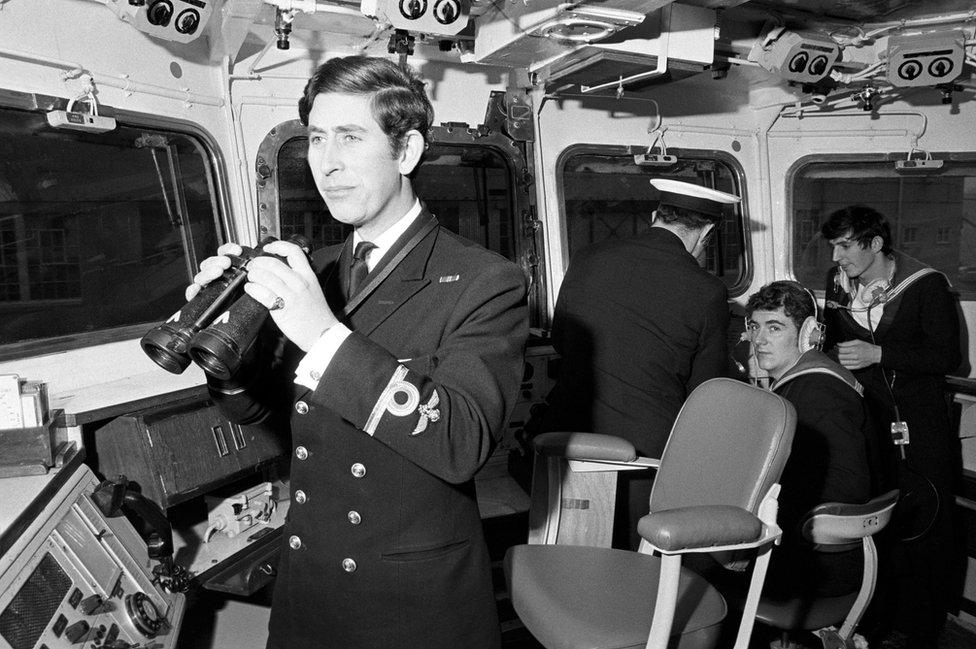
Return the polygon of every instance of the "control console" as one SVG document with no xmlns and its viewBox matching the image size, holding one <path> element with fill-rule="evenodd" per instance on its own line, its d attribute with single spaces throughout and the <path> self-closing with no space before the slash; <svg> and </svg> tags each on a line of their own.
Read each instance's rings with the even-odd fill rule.
<svg viewBox="0 0 976 649">
<path fill-rule="evenodd" d="M 146 544 L 125 516 L 105 517 L 92 497 L 99 484 L 88 467 L 78 464 L 43 492 L 34 507 L 26 509 L 31 519 L 17 528 L 13 539 L 8 531 L 3 534 L 0 559 L 0 649 L 52 649 L 76 646 L 99 649 L 166 649 L 175 647 L 185 604 L 184 594 L 167 592 L 154 572 L 157 561 L 150 558 Z"/>
</svg>

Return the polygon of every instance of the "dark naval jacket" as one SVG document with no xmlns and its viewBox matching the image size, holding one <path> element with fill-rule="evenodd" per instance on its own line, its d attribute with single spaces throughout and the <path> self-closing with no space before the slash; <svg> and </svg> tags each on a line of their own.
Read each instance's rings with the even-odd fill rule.
<svg viewBox="0 0 976 649">
<path fill-rule="evenodd" d="M 877 469 L 877 455 L 873 445 L 875 436 L 862 395 L 863 389 L 852 373 L 816 350 L 809 350 L 771 386 L 772 391 L 792 402 L 797 414 L 797 426 L 790 456 L 781 478 L 780 507 L 778 521 L 784 532 L 782 547 L 774 552 L 770 570 L 768 590 L 774 596 L 781 591 L 790 595 L 828 596 L 845 594 L 856 590 L 860 583 L 862 558 L 860 549 L 841 553 L 814 552 L 800 536 L 799 524 L 810 509 L 827 502 L 857 504 L 866 502 L 874 495 L 873 476 Z"/>
<path fill-rule="evenodd" d="M 951 471 L 954 442 L 943 388 L 945 375 L 957 369 L 961 361 L 959 323 L 955 300 L 944 275 L 903 254 L 895 253 L 896 272 L 889 289 L 882 297 L 885 309 L 874 333 L 857 322 L 846 308 L 851 305 L 851 296 L 844 291 L 838 278 L 839 269 L 832 270 L 827 286 L 825 318 L 828 354 L 837 342 L 859 339 L 879 345 L 882 350 L 881 363 L 854 371 L 854 375 L 865 387 L 868 402 L 877 421 L 889 462 L 889 478 L 894 469 L 890 466 L 895 456 L 888 432 L 889 423 L 896 420 L 895 406 L 901 419 L 909 423 L 910 443 L 906 449 L 910 463 L 925 474 L 945 475 Z M 948 478 L 941 483 L 948 489 Z"/>
<path fill-rule="evenodd" d="M 890 289 L 879 295 L 884 304 L 883 313 L 873 333 L 856 321 L 846 307 L 851 307 L 851 298 L 838 281 L 839 268 L 833 271 L 827 283 L 828 308 L 825 312 L 828 345 L 857 338 L 881 346 L 881 362 L 853 372 L 865 388 L 865 396 L 878 428 L 885 466 L 885 489 L 897 485 L 904 497 L 888 532 L 903 541 L 883 549 L 888 555 L 887 560 L 899 568 L 892 570 L 885 615 L 896 628 L 925 640 L 913 641 L 919 646 L 938 637 L 947 612 L 954 605 L 951 588 L 945 588 L 958 573 L 952 502 L 962 463 L 959 442 L 952 425 L 944 387 L 945 375 L 957 370 L 962 359 L 957 302 L 944 275 L 907 256 L 895 252 L 895 272 Z M 903 448 L 906 459 L 902 460 L 889 433 L 892 421 L 904 421 L 908 424 L 910 443 Z"/>
<path fill-rule="evenodd" d="M 597 243 L 575 254 L 560 289 L 553 324 L 553 343 L 562 358 L 558 380 L 548 399 L 550 406 L 542 423 L 543 430 L 584 431 L 620 436 L 631 441 L 642 456 L 660 457 L 676 416 L 689 393 L 701 382 L 728 373 L 727 339 L 729 324 L 728 293 L 722 281 L 701 268 L 676 235 L 663 228 L 654 227 L 640 235 Z"/>
<path fill-rule="evenodd" d="M 413 648 L 424 649 L 493 648 L 499 645 L 499 631 L 490 576 L 490 563 L 482 533 L 473 477 L 487 458 L 513 404 L 522 371 L 522 352 L 528 334 L 525 277 L 516 265 L 443 229 L 425 209 L 363 283 L 366 292 L 401 250 L 410 251 L 344 320 L 353 333 L 344 341 L 313 392 L 292 383 L 300 351 L 289 343 L 277 345 L 274 373 L 264 373 L 246 392 L 213 395 L 231 417 L 244 424 L 284 414 L 292 435 L 291 500 L 271 612 L 269 647 L 363 649 Z M 313 261 L 333 312 L 342 314 L 342 291 L 351 260 L 351 237 L 345 244 L 317 251 Z"/>
</svg>

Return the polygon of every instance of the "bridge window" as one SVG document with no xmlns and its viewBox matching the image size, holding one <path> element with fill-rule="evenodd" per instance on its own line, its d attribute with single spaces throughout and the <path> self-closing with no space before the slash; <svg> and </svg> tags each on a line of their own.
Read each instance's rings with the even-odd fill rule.
<svg viewBox="0 0 976 649">
<path fill-rule="evenodd" d="M 678 163 L 670 167 L 658 168 L 634 165 L 632 149 L 587 147 L 570 150 L 564 157 L 561 178 L 566 230 L 570 257 L 582 248 L 607 238 L 632 236 L 646 231 L 651 225 L 651 216 L 658 203 L 658 192 L 648 183 L 651 178 L 666 178 L 698 184 L 742 196 L 740 176 L 732 158 L 727 160 L 697 152 L 668 150 L 678 157 Z M 741 207 L 737 207 L 722 223 L 708 245 L 700 262 L 704 268 L 724 281 L 733 293 L 745 291 L 748 275 L 745 229 Z"/>
<path fill-rule="evenodd" d="M 944 165 L 937 173 L 927 174 L 916 171 L 908 174 L 896 171 L 893 155 L 864 160 L 817 158 L 798 165 L 792 173 L 793 251 L 794 272 L 798 280 L 812 288 L 823 289 L 827 274 L 832 265 L 830 248 L 819 234 L 820 224 L 835 210 L 854 204 L 866 205 L 883 213 L 891 225 L 895 248 L 945 273 L 963 299 L 976 299 L 976 156 L 942 156 L 933 153 L 934 158 L 945 158 Z"/>
<path fill-rule="evenodd" d="M 115 130 L 99 134 L 56 129 L 48 125 L 45 113 L 0 106 L 0 270 L 0 357 L 9 358 L 140 336 L 148 324 L 166 318 L 183 304 L 183 293 L 200 260 L 214 252 L 218 242 L 217 203 L 210 157 L 199 138 L 185 133 L 120 124 Z"/>
</svg>

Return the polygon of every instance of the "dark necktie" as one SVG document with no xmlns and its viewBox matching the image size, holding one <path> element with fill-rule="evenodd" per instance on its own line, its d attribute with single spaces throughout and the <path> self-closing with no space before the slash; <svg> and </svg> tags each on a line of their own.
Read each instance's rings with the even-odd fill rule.
<svg viewBox="0 0 976 649">
<path fill-rule="evenodd" d="M 376 248 L 376 245 L 367 241 L 362 241 L 357 244 L 355 249 L 349 275 L 349 289 L 347 293 L 347 300 L 351 298 L 356 294 L 368 272 L 367 256 L 372 249 Z"/>
</svg>

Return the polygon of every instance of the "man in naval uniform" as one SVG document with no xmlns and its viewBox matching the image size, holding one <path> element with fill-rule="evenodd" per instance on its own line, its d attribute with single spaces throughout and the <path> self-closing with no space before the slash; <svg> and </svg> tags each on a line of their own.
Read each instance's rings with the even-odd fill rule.
<svg viewBox="0 0 976 649">
<path fill-rule="evenodd" d="M 889 476 L 918 506 L 909 516 L 897 517 L 891 532 L 902 538 L 881 555 L 888 560 L 882 574 L 881 600 L 886 600 L 885 617 L 893 630 L 885 646 L 921 649 L 934 648 L 953 596 L 953 538 L 951 517 L 954 481 L 961 473 L 958 442 L 952 430 L 943 386 L 945 375 L 956 370 L 961 362 L 959 327 L 956 303 L 945 275 L 893 249 L 889 224 L 877 210 L 863 206 L 851 206 L 832 213 L 820 230 L 832 247 L 835 267 L 829 274 L 826 291 L 827 350 L 865 386 L 867 402 L 882 435 Z M 888 433 L 893 422 L 907 423 L 909 443 L 897 452 Z M 899 529 L 899 519 L 911 523 Z"/>
<path fill-rule="evenodd" d="M 842 367 L 816 348 L 821 335 L 816 318 L 816 304 L 812 294 L 796 282 L 778 281 L 765 286 L 749 297 L 746 307 L 746 337 L 751 341 L 757 364 L 772 378 L 771 390 L 790 401 L 797 412 L 797 426 L 790 457 L 782 473 L 778 522 L 784 531 L 783 544 L 773 553 L 764 593 L 765 597 L 810 598 L 845 595 L 859 589 L 863 561 L 861 549 L 837 553 L 815 552 L 803 541 L 799 526 L 804 514 L 817 505 L 827 502 L 858 504 L 868 501 L 878 488 L 873 484 L 876 459 L 873 430 L 862 395 L 863 389 L 850 371 Z"/>
<path fill-rule="evenodd" d="M 651 183 L 660 193 L 660 203 L 652 215 L 652 225 L 645 233 L 625 238 L 604 240 L 575 254 L 560 288 L 552 327 L 553 345 L 562 358 L 556 383 L 548 398 L 549 406 L 541 424 L 541 431 L 582 431 L 620 436 L 632 442 L 640 455 L 660 458 L 678 411 L 688 395 L 700 382 L 728 373 L 727 339 L 729 322 L 728 292 L 723 282 L 700 267 L 698 259 L 724 212 L 741 199 L 733 195 L 689 183 L 655 178 Z M 636 522 L 646 514 L 653 476 L 645 472 L 621 474 L 613 545 L 636 548 L 639 538 Z"/>
<path fill-rule="evenodd" d="M 297 245 L 275 241 L 264 249 L 285 259 L 262 257 L 250 262 L 246 292 L 269 309 L 280 335 L 277 345 L 263 337 L 252 361 L 228 383 L 210 382 L 212 397 L 234 421 L 247 424 L 281 416 L 294 441 L 290 477 L 291 501 L 271 610 L 268 647 L 285 649 L 494 648 L 501 642 L 486 551 L 472 478 L 487 459 L 516 397 L 528 329 L 525 278 L 518 266 L 442 228 L 413 193 L 410 176 L 420 161 L 433 112 L 421 81 L 387 60 L 363 57 L 332 58 L 314 72 L 299 103 L 300 118 L 309 128 L 308 160 L 315 182 L 333 217 L 355 228 L 344 244 L 317 251 L 310 265 Z M 229 261 L 220 255 L 204 262 L 194 283 L 203 284 L 216 278 Z M 219 249 L 222 256 L 239 251 L 232 243 Z"/>
</svg>

